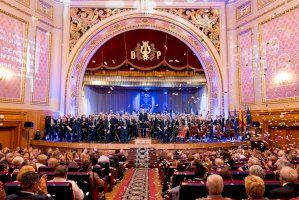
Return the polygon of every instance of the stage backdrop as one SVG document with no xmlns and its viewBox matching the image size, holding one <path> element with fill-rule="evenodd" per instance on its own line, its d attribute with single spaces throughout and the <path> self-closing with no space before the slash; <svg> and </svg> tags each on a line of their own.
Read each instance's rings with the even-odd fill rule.
<svg viewBox="0 0 299 200">
<path fill-rule="evenodd" d="M 90 114 L 102 112 L 126 112 L 139 111 L 142 107 L 146 108 L 151 112 L 156 113 L 165 111 L 170 112 L 190 112 L 206 114 L 207 108 L 207 92 L 206 87 L 202 86 L 198 88 L 187 89 L 185 88 L 180 89 L 166 88 L 135 88 L 117 87 L 109 88 L 111 87 L 91 86 L 88 85 L 84 87 L 83 104 L 83 113 Z"/>
</svg>

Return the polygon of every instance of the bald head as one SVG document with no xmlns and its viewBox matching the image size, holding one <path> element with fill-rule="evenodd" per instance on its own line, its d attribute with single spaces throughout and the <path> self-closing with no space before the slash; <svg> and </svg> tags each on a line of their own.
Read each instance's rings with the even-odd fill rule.
<svg viewBox="0 0 299 200">
<path fill-rule="evenodd" d="M 214 174 L 209 176 L 208 176 L 206 184 L 207 189 L 209 193 L 209 195 L 221 195 L 222 191 L 224 186 L 222 177 L 219 175 Z"/>
<path fill-rule="evenodd" d="M 286 166 L 287 167 L 283 167 L 280 171 L 280 178 L 282 182 L 287 183 L 296 181 L 298 178 L 298 174 L 296 170 L 290 167 Z"/>
</svg>

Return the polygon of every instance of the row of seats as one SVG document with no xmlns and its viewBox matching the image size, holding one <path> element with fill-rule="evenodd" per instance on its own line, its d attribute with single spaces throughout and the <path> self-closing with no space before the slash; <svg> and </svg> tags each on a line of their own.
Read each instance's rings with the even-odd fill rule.
<svg viewBox="0 0 299 200">
<path fill-rule="evenodd" d="M 180 200 L 184 200 L 186 199 L 190 200 L 194 200 L 197 198 L 202 198 L 207 196 L 208 194 L 205 183 L 204 181 L 182 181 L 180 185 Z M 247 198 L 244 181 L 238 180 L 236 181 L 224 181 L 224 189 L 222 193 L 222 196 L 227 197 L 233 199 L 245 199 Z M 278 188 L 280 187 L 280 183 L 279 181 L 271 180 L 265 180 L 265 192 L 264 196 L 271 199 L 275 199 L 276 197 L 272 195 L 271 195 L 270 191 L 273 189 Z M 298 180 L 295 184 L 299 191 L 299 181 Z"/>
<path fill-rule="evenodd" d="M 193 171 L 177 171 L 173 173 L 172 183 L 172 187 L 174 187 L 178 186 L 181 182 L 185 180 L 197 178 L 195 176 L 195 172 Z M 246 176 L 250 175 L 249 174 L 247 171 L 242 172 L 238 171 L 231 171 L 232 179 L 235 180 L 244 180 Z M 267 171 L 266 173 L 265 180 L 275 180 L 276 178 L 275 174 L 271 171 Z M 219 174 L 219 172 L 215 171 L 210 171 L 208 174 L 208 175 L 213 174 Z"/>
<path fill-rule="evenodd" d="M 67 200 L 73 200 L 73 193 L 71 183 L 67 182 L 48 182 L 47 184 L 47 188 L 48 192 L 53 198 L 55 200 L 62 200 L 60 199 Z M 17 194 L 21 192 L 21 187 L 19 182 L 7 182 L 6 184 L 5 182 L 4 188 L 6 192 L 6 195 Z M 87 199 L 92 199 L 90 198 L 89 198 L 87 195 Z"/>
</svg>

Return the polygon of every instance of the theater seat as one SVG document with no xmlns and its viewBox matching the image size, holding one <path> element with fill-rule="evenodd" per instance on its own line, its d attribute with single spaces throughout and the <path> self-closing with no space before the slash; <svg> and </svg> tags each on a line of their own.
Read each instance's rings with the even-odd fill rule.
<svg viewBox="0 0 299 200">
<path fill-rule="evenodd" d="M 48 182 L 47 185 L 47 189 L 49 194 L 56 200 L 72 200 L 74 199 L 73 196 L 72 186 L 71 183 L 67 182 Z"/>
<path fill-rule="evenodd" d="M 47 185 L 47 189 L 49 194 L 56 200 L 62 200 L 60 199 L 67 200 L 73 200 L 73 193 L 71 183 L 67 182 L 48 182 Z M 21 192 L 21 187 L 19 182 L 7 182 L 6 184 L 5 182 L 4 188 L 6 192 L 6 195 L 17 194 Z"/>
<path fill-rule="evenodd" d="M 196 198 L 205 197 L 206 197 L 208 193 L 207 192 L 206 188 L 205 183 L 204 181 L 183 181 L 180 186 L 181 186 L 180 191 L 180 200 L 187 200 L 185 199 L 191 200 L 195 200 Z"/>
<path fill-rule="evenodd" d="M 67 175 L 67 179 L 75 181 L 79 187 L 83 191 L 86 198 L 84 199 L 90 199 L 92 198 L 91 191 L 90 174 L 86 172 L 68 172 Z"/>
<path fill-rule="evenodd" d="M 17 194 L 21 192 L 21 187 L 19 182 L 8 182 L 4 184 L 4 188 L 6 193 L 6 195 Z"/>
<path fill-rule="evenodd" d="M 46 175 L 47 177 L 48 182 L 49 180 L 53 180 L 54 178 L 54 172 L 42 172 L 38 173 L 41 178 L 42 175 Z"/>
<path fill-rule="evenodd" d="M 11 181 L 11 177 L 9 173 L 7 172 L 0 172 L 0 181 L 4 183 Z"/>
<path fill-rule="evenodd" d="M 174 172 L 172 180 L 172 188 L 177 186 L 180 185 L 181 182 L 189 179 L 194 179 L 195 177 L 195 172 L 193 171 L 176 171 L 178 172 Z"/>
<path fill-rule="evenodd" d="M 54 172 L 54 169 L 56 168 L 51 168 L 46 166 L 42 166 L 38 168 L 38 173 L 43 172 Z"/>
</svg>

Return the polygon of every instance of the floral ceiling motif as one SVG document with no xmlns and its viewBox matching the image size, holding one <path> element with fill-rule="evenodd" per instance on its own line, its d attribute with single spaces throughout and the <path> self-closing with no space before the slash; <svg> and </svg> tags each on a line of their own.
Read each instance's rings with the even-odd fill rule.
<svg viewBox="0 0 299 200">
<path fill-rule="evenodd" d="M 158 9 L 158 10 L 176 15 L 188 21 L 193 24 L 203 32 L 211 41 L 214 45 L 218 52 L 220 52 L 220 13 L 218 9 L 208 8 L 201 8 L 197 9 Z M 104 19 L 116 14 L 127 11 L 133 10 L 129 8 L 124 9 L 96 8 L 71 8 L 70 13 L 71 18 L 70 21 L 70 39 L 69 50 L 71 51 L 74 46 L 82 35 L 86 32 L 93 26 Z"/>
<path fill-rule="evenodd" d="M 170 13 L 178 16 L 188 21 L 194 25 L 202 31 L 211 41 L 214 45 L 218 52 L 220 52 L 220 13 L 218 9 L 208 8 L 200 8 L 198 9 L 158 9 L 158 10 Z"/>
<path fill-rule="evenodd" d="M 71 8 L 70 11 L 70 17 L 71 15 L 70 24 L 70 39 L 69 50 L 70 52 L 81 36 L 86 32 L 93 26 L 104 19 L 116 14 L 126 11 L 132 10 L 130 9 L 116 9 L 104 8 L 106 9 L 100 8 Z"/>
</svg>

